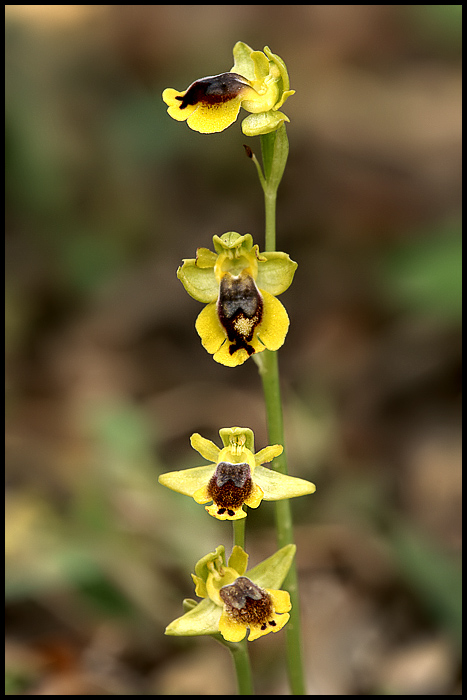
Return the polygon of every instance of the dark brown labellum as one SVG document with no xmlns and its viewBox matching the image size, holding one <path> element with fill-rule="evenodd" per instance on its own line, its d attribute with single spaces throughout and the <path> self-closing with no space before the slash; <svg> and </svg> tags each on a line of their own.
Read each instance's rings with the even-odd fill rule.
<svg viewBox="0 0 467 700">
<path fill-rule="evenodd" d="M 251 356 L 255 351 L 251 343 L 256 328 L 261 321 L 263 313 L 263 302 L 262 297 L 252 277 L 243 273 L 237 276 L 227 272 L 221 279 L 219 297 L 217 306 L 219 319 L 226 331 L 230 344 L 229 351 L 232 356 L 237 350 L 244 348 Z"/>
<path fill-rule="evenodd" d="M 269 594 L 246 577 L 243 576 L 236 579 L 232 584 L 225 586 L 220 589 L 220 596 L 225 604 L 228 615 L 234 620 L 246 624 L 258 624 L 264 630 L 268 624 L 276 623 L 271 618 L 274 612 L 271 599 Z"/>
<path fill-rule="evenodd" d="M 231 516 L 235 515 L 235 510 L 241 507 L 252 491 L 253 485 L 250 467 L 247 463 L 235 464 L 226 462 L 222 462 L 217 465 L 216 469 L 207 486 L 208 493 L 218 508 L 218 514 L 221 515 L 226 512 Z"/>
</svg>

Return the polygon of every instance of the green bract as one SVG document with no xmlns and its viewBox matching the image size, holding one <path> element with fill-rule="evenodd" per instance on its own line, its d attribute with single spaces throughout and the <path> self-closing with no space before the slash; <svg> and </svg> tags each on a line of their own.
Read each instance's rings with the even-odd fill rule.
<svg viewBox="0 0 467 700">
<path fill-rule="evenodd" d="M 275 297 L 285 291 L 291 284 L 297 265 L 285 252 L 270 252 L 260 253 L 258 245 L 254 245 L 251 234 L 241 235 L 235 232 L 229 232 L 213 238 L 215 252 L 205 248 L 198 248 L 195 259 L 185 259 L 177 272 L 177 276 L 192 297 L 207 305 L 200 313 L 196 322 L 196 328 L 206 350 L 213 355 L 217 362 L 232 367 L 242 364 L 253 354 L 268 350 L 276 350 L 284 343 L 290 321 L 284 307 Z"/>
<path fill-rule="evenodd" d="M 306 480 L 282 474 L 260 465 L 271 461 L 282 453 L 283 449 L 281 445 L 268 446 L 254 454 L 254 434 L 249 428 L 232 427 L 220 429 L 220 435 L 225 447 L 221 449 L 209 440 L 196 433 L 191 436 L 192 447 L 212 463 L 205 466 L 165 473 L 159 476 L 159 482 L 170 489 L 192 497 L 198 503 L 204 504 L 212 501 L 212 505 L 206 506 L 207 513 L 221 520 L 236 520 L 247 517 L 242 505 L 257 508 L 263 499 L 268 501 L 279 500 L 310 494 L 316 490 L 315 485 Z"/>
<path fill-rule="evenodd" d="M 214 133 L 224 130 L 236 120 L 241 106 L 252 114 L 242 122 L 243 133 L 247 136 L 261 135 L 274 131 L 285 121 L 289 121 L 288 117 L 279 110 L 287 98 L 295 92 L 289 89 L 289 80 L 286 66 L 280 57 L 272 53 L 268 47 L 263 48 L 265 52 L 255 51 L 243 42 L 237 42 L 233 51 L 235 63 L 230 72 L 206 77 L 195 81 L 184 91 L 180 92 L 169 87 L 163 91 L 162 98 L 168 106 L 168 114 L 177 121 L 186 121 L 189 127 L 201 133 Z"/>
<path fill-rule="evenodd" d="M 279 590 L 290 568 L 296 549 L 295 545 L 291 544 L 284 547 L 247 572 L 248 554 L 236 544 L 227 563 L 223 544 L 201 559 L 195 566 L 195 572 L 192 576 L 196 589 L 196 594 L 204 599 L 194 606 L 194 600 L 187 601 L 188 612 L 170 623 L 164 632 L 169 635 L 184 636 L 208 635 L 220 633 L 225 640 L 233 642 L 239 641 L 245 637 L 247 628 L 250 629 L 249 642 L 271 632 L 278 632 L 289 620 L 290 598 L 288 592 Z M 255 610 L 255 601 L 261 600 L 260 610 Z"/>
</svg>

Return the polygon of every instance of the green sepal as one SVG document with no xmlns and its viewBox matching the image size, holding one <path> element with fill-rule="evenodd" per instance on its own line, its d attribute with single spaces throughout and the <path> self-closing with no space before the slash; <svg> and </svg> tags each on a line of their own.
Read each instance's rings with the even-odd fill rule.
<svg viewBox="0 0 467 700">
<path fill-rule="evenodd" d="M 237 442 L 237 440 L 243 436 L 245 437 L 244 447 L 254 453 L 254 434 L 252 430 L 248 428 L 232 427 L 234 428 L 223 428 L 218 431 L 225 447 L 231 447 L 232 441 Z"/>
<path fill-rule="evenodd" d="M 210 599 L 206 598 L 199 603 L 196 607 L 175 620 L 166 627 L 165 634 L 173 636 L 193 636 L 214 634 L 219 632 L 219 621 L 222 610 L 222 608 L 218 606 Z"/>
<path fill-rule="evenodd" d="M 214 267 L 203 266 L 203 267 L 198 266 L 196 259 L 185 259 L 182 266 L 177 269 L 177 276 L 190 296 L 199 301 L 207 304 L 216 300 L 219 292 L 219 286 L 214 273 Z"/>
<path fill-rule="evenodd" d="M 294 90 L 290 90 L 290 83 L 287 69 L 285 63 L 279 56 L 275 54 L 270 50 L 268 46 L 264 46 L 264 52 L 270 61 L 274 63 L 279 69 L 282 83 L 281 88 L 282 97 L 280 103 L 277 104 L 274 109 L 279 109 L 280 107 L 290 95 L 294 94 L 296 92 Z"/>
<path fill-rule="evenodd" d="M 235 44 L 233 51 L 234 59 L 235 63 L 231 70 L 231 72 L 241 75 L 251 82 L 257 81 L 262 83 L 270 74 L 270 63 L 266 55 L 261 51 L 253 50 L 250 46 L 240 41 Z"/>
<path fill-rule="evenodd" d="M 253 238 L 250 233 L 242 235 L 236 232 L 225 232 L 222 236 L 213 235 L 213 243 L 217 254 L 225 253 L 226 251 L 243 248 L 245 253 L 249 253 L 253 247 Z M 237 256 L 241 253 L 237 252 Z"/>
<path fill-rule="evenodd" d="M 242 121 L 242 131 L 245 136 L 250 137 L 264 135 L 275 131 L 285 122 L 290 122 L 289 118 L 281 111 L 269 110 L 271 111 L 251 114 Z"/>
<path fill-rule="evenodd" d="M 268 468 L 261 466 L 256 466 L 254 474 L 254 481 L 262 490 L 264 494 L 263 498 L 267 501 L 272 500 L 281 500 L 310 494 L 316 492 L 316 486 L 312 482 L 296 477 L 289 476 Z"/>
<path fill-rule="evenodd" d="M 216 254 L 212 251 L 206 248 L 198 248 L 196 252 L 196 263 L 197 267 L 204 268 L 210 268 L 214 267 L 217 258 Z"/>
<path fill-rule="evenodd" d="M 281 252 L 268 252 L 262 254 L 265 259 L 258 267 L 258 273 L 256 283 L 259 288 L 275 296 L 284 292 L 291 285 L 296 270 L 298 266 L 297 263 L 292 260 L 287 253 Z"/>
<path fill-rule="evenodd" d="M 251 81 L 256 80 L 255 62 L 252 57 L 253 52 L 252 48 L 245 43 L 240 41 L 238 41 L 235 45 L 233 50 L 234 62 L 231 72 L 239 74 Z M 269 72 L 269 63 L 268 65 L 267 72 Z"/>
<path fill-rule="evenodd" d="M 158 478 L 159 483 L 181 494 L 191 496 L 199 489 L 207 484 L 215 471 L 215 464 L 211 464 L 204 466 L 170 472 L 160 475 Z"/>
<path fill-rule="evenodd" d="M 264 588 L 275 589 L 279 589 L 286 577 L 295 556 L 296 548 L 296 544 L 289 544 L 279 550 L 274 554 L 247 572 L 247 577 L 256 584 Z"/>
<path fill-rule="evenodd" d="M 218 570 L 226 563 L 225 554 L 225 548 L 223 545 L 219 545 L 214 552 L 210 552 L 198 561 L 195 566 L 195 572 L 198 577 L 204 581 L 206 581 L 210 571 L 207 564 L 213 563 L 214 567 Z"/>
</svg>

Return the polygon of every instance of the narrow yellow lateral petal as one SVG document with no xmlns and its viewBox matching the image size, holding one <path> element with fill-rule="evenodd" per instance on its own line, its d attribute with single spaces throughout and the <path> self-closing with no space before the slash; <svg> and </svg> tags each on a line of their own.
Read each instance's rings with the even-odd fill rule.
<svg viewBox="0 0 467 700">
<path fill-rule="evenodd" d="M 216 463 L 220 452 L 220 448 L 211 441 L 203 437 L 199 433 L 194 433 L 190 438 L 190 442 L 193 449 L 197 451 L 202 456 L 209 461 Z"/>
<path fill-rule="evenodd" d="M 272 446 L 268 446 L 264 448 L 255 454 L 255 459 L 256 465 L 261 465 L 265 463 L 271 462 L 274 458 L 282 454 L 283 450 L 283 445 L 274 445 Z"/>
</svg>

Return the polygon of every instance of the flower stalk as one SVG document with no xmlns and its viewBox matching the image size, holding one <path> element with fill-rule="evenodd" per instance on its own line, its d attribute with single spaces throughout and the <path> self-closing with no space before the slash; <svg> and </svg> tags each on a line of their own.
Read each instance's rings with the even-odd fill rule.
<svg viewBox="0 0 467 700">
<path fill-rule="evenodd" d="M 254 691 L 248 645 L 246 639 L 235 643 L 227 642 L 221 638 L 221 643 L 227 647 L 230 651 L 235 670 L 237 682 L 238 694 L 241 695 L 255 695 Z"/>
<path fill-rule="evenodd" d="M 241 547 L 245 550 L 245 519 L 232 520 L 233 530 L 233 544 Z"/>
<path fill-rule="evenodd" d="M 289 148 L 285 125 L 283 123 L 277 131 L 261 136 L 262 157 L 264 174 L 260 180 L 264 193 L 265 215 L 265 252 L 275 252 L 276 240 L 276 210 L 277 192 L 286 164 Z M 259 368 L 265 402 L 269 441 L 283 445 L 285 450 L 272 461 L 272 468 L 283 475 L 288 475 L 286 455 L 278 357 L 277 352 L 267 350 L 261 356 L 261 363 L 257 363 Z M 284 585 L 290 594 L 292 606 L 289 623 L 286 630 L 287 666 L 290 687 L 293 695 L 306 695 L 303 666 L 301 637 L 300 604 L 298 590 L 298 580 L 296 566 L 294 560 L 285 581 Z M 294 543 L 293 523 L 290 502 L 286 499 L 276 503 L 276 534 L 279 548 Z"/>
</svg>

